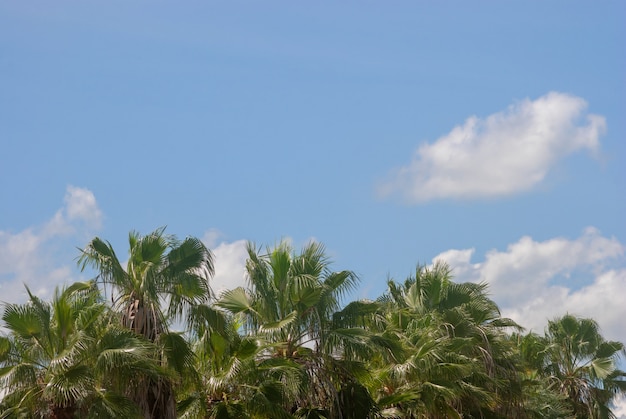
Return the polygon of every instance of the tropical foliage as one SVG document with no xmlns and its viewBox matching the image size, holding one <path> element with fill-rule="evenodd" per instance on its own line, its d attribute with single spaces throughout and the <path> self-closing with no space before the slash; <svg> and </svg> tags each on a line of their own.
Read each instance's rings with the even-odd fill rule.
<svg viewBox="0 0 626 419">
<path fill-rule="evenodd" d="M 79 254 L 79 267 L 95 269 L 95 279 L 56 290 L 50 302 L 41 300 L 27 288 L 28 302 L 21 304 L 4 303 L 0 341 L 0 417 L 48 418 L 342 418 L 612 418 L 612 400 L 626 393 L 626 374 L 618 368 L 620 357 L 626 354 L 622 343 L 604 340 L 596 321 L 567 314 L 549 322 L 544 334 L 524 333 L 522 326 L 502 316 L 484 284 L 454 282 L 449 268 L 444 264 L 417 267 L 414 275 L 401 282 L 387 280 L 387 289 L 377 300 L 346 300 L 358 285 L 358 276 L 350 270 L 334 271 L 322 245 L 313 241 L 297 252 L 286 241 L 267 249 L 248 244 L 247 286 L 231 289 L 215 297 L 209 285 L 213 270 L 213 254 L 196 238 L 177 239 L 159 229 L 145 236 L 131 232 L 127 260 L 123 265 L 109 242 L 95 237 Z"/>
<path fill-rule="evenodd" d="M 163 374 L 152 356 L 153 350 L 150 343 L 117 325 L 113 315 L 102 301 L 98 290 L 93 283 L 76 283 L 69 287 L 56 291 L 51 303 L 43 302 L 28 290 L 29 300 L 26 304 L 6 304 L 2 318 L 9 332 L 8 336 L 0 337 L 0 387 L 6 392 L 2 401 L 2 417 L 48 417 L 59 418 L 117 416 L 130 417 L 139 415 L 137 407 L 126 395 L 128 382 L 139 377 L 152 377 L 157 378 Z"/>
<path fill-rule="evenodd" d="M 626 373 L 616 368 L 620 355 L 625 353 L 623 344 L 615 341 L 607 341 L 601 336 L 598 325 L 593 319 L 582 319 L 569 314 L 560 318 L 549 321 L 545 336 L 527 335 L 521 341 L 521 353 L 532 374 L 545 380 L 546 386 L 561 395 L 563 402 L 576 418 L 608 418 L 612 416 L 609 406 L 615 395 L 626 393 Z"/>
<path fill-rule="evenodd" d="M 187 341 L 179 334 L 169 331 L 173 322 L 181 319 L 188 310 L 198 304 L 208 301 L 211 295 L 208 279 L 213 273 L 213 262 L 211 253 L 200 240 L 190 237 L 180 242 L 173 236 L 165 234 L 162 228 L 144 236 L 132 231 L 129 236 L 129 252 L 127 266 L 124 270 L 110 243 L 97 238 L 93 239 L 82 252 L 79 262 L 82 268 L 90 265 L 100 271 L 97 279 L 104 287 L 111 286 L 113 309 L 119 313 L 122 326 L 155 345 L 157 349 L 155 353 L 161 366 L 169 374 L 156 377 L 139 376 L 130 383 L 128 390 L 132 399 L 137 403 L 146 418 L 152 417 L 166 419 L 176 417 L 175 385 L 187 373 L 193 374 L 192 353 Z"/>
</svg>

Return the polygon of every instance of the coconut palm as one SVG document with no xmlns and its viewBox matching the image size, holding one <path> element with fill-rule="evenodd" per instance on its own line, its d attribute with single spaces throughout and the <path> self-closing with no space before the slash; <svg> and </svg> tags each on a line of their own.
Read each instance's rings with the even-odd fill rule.
<svg viewBox="0 0 626 419">
<path fill-rule="evenodd" d="M 129 233 L 129 250 L 128 261 L 124 270 L 111 244 L 96 237 L 82 251 L 78 262 L 83 270 L 89 265 L 98 271 L 97 279 L 105 288 L 110 287 L 115 308 L 120 312 L 122 324 L 130 330 L 156 344 L 160 349 L 159 355 L 162 365 L 174 373 L 177 381 L 182 375 L 193 373 L 193 354 L 185 339 L 180 334 L 169 331 L 175 321 L 184 319 L 186 313 L 191 307 L 208 301 L 211 296 L 209 280 L 214 271 L 212 254 L 198 238 L 189 237 L 179 242 L 173 235 L 166 235 L 162 227 L 145 236 L 135 232 Z M 140 406 L 146 418 L 176 418 L 175 381 L 170 377 L 161 377 L 157 379 L 141 380 L 132 383 L 134 393 L 132 397 Z"/>
<path fill-rule="evenodd" d="M 617 395 L 626 394 L 626 373 L 617 368 L 619 357 L 625 354 L 623 343 L 605 340 L 601 334 L 597 323 L 593 319 L 581 318 L 569 314 L 548 322 L 543 351 L 539 352 L 542 356 L 539 361 L 542 365 L 542 371 L 553 387 L 566 397 L 577 418 L 614 418 L 610 405 Z"/>
<path fill-rule="evenodd" d="M 159 374 L 158 366 L 150 356 L 152 352 L 149 343 L 130 332 L 111 324 L 108 308 L 101 299 L 98 291 L 93 283 L 76 283 L 62 290 L 57 289 L 51 303 L 45 302 L 32 294 L 28 288 L 29 301 L 24 304 L 6 304 L 2 318 L 9 334 L 0 338 L 0 388 L 4 388 L 5 394 L 0 405 L 1 417 L 42 417 L 61 418 L 111 416 L 136 417 L 139 412 L 136 405 L 124 395 L 126 381 L 140 375 Z"/>
</svg>

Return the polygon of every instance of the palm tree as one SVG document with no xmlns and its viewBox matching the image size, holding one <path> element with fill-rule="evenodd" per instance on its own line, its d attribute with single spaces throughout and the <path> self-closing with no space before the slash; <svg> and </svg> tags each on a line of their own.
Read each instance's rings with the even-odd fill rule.
<svg viewBox="0 0 626 419">
<path fill-rule="evenodd" d="M 194 306 L 188 316 L 188 325 L 191 345 L 194 355 L 194 368 L 199 374 L 186 376 L 182 384 L 180 400 L 178 404 L 178 411 L 181 418 L 220 418 L 281 417 L 285 413 L 281 406 L 282 398 L 280 392 L 275 390 L 281 386 L 281 381 L 270 382 L 262 377 L 263 373 L 256 363 L 256 357 L 260 350 L 259 342 L 253 337 L 243 337 L 239 335 L 240 324 L 229 314 L 208 304 Z"/>
<path fill-rule="evenodd" d="M 115 308 L 121 313 L 122 324 L 130 330 L 156 344 L 160 349 L 159 357 L 163 366 L 173 372 L 173 377 L 162 377 L 146 381 L 142 378 L 132 383 L 134 393 L 132 397 L 140 406 L 146 418 L 176 418 L 176 403 L 174 390 L 175 378 L 179 380 L 186 373 L 193 373 L 193 354 L 185 339 L 180 334 L 169 331 L 173 322 L 183 319 L 190 308 L 209 300 L 211 293 L 208 280 L 214 273 L 212 253 L 198 238 L 188 237 L 181 242 L 171 235 L 166 235 L 162 227 L 145 236 L 135 232 L 129 233 L 129 258 L 124 270 L 111 244 L 96 237 L 82 251 L 78 262 L 82 269 L 91 266 L 98 271 L 97 279 L 105 287 L 111 287 Z"/>
<path fill-rule="evenodd" d="M 546 419 L 573 418 L 573 412 L 565 394 L 561 393 L 557 387 L 553 385 L 549 377 L 544 374 L 544 361 L 548 344 L 546 338 L 532 332 L 525 335 L 513 333 L 510 340 L 516 343 L 520 360 L 520 375 L 522 379 L 522 404 L 525 417 L 537 419 Z"/>
<path fill-rule="evenodd" d="M 541 364 L 541 371 L 548 379 L 551 385 L 567 398 L 570 406 L 577 418 L 610 418 L 615 417 L 609 407 L 617 395 L 626 393 L 626 373 L 617 368 L 620 356 L 625 354 L 624 343 L 604 340 L 597 324 L 593 319 L 581 318 L 569 314 L 548 322 L 543 351 L 539 352 L 542 356 L 537 363 Z"/>
<path fill-rule="evenodd" d="M 158 366 L 150 356 L 151 352 L 149 343 L 130 332 L 111 324 L 108 309 L 100 297 L 99 292 L 93 283 L 76 283 L 62 290 L 56 290 L 51 303 L 44 302 L 32 294 L 28 288 L 29 301 L 24 304 L 6 304 L 2 319 L 10 334 L 0 337 L 0 387 L 6 391 L 0 407 L 0 417 L 43 417 L 60 418 L 111 416 L 136 417 L 139 412 L 135 404 L 124 396 L 125 383 L 136 375 L 158 374 Z"/>
<path fill-rule="evenodd" d="M 291 418 L 290 414 L 283 409 L 285 383 L 294 382 L 293 375 L 301 374 L 299 366 L 286 359 L 273 359 L 259 360 L 264 349 L 255 337 L 241 336 L 236 332 L 240 325 L 231 317 L 226 315 L 224 333 L 211 327 L 203 327 L 207 325 L 195 324 L 192 344 L 195 354 L 196 368 L 199 374 L 187 382 L 179 406 L 180 418 L 207 418 L 236 419 L 270 417 L 275 418 Z M 302 381 L 296 377 L 295 382 Z"/>
<path fill-rule="evenodd" d="M 339 416 L 346 398 L 341 394 L 349 385 L 352 390 L 358 387 L 354 373 L 360 366 L 356 355 L 360 354 L 364 360 L 369 337 L 363 328 L 342 327 L 341 320 L 347 316 L 336 316 L 341 304 L 341 298 L 357 284 L 357 276 L 352 272 L 347 270 L 336 272 L 329 270 L 330 263 L 321 244 L 313 242 L 305 246 L 298 255 L 284 242 L 264 254 L 252 244 L 248 244 L 247 274 L 250 286 L 248 290 L 242 288 L 226 291 L 216 304 L 233 315 L 241 318 L 244 336 L 255 338 L 262 345 L 256 358 L 258 367 L 278 366 L 272 374 L 283 374 L 284 410 L 300 417 L 311 417 L 321 415 Z M 351 354 L 353 359 L 346 359 L 345 354 Z M 299 373 L 293 369 L 294 365 L 300 369 Z"/>
<path fill-rule="evenodd" d="M 482 416 L 510 417 L 511 399 L 520 396 L 519 377 L 514 359 L 515 347 L 509 340 L 505 332 L 509 328 L 520 328 L 513 321 L 501 317 L 497 305 L 487 297 L 485 284 L 452 282 L 450 268 L 441 262 L 431 267 L 417 266 L 415 277 L 410 277 L 402 285 L 389 280 L 387 293 L 379 299 L 387 316 L 387 333 L 395 335 L 405 354 L 392 363 L 380 363 L 379 374 L 381 386 L 376 390 L 381 406 L 391 412 L 398 412 L 421 417 L 439 417 Z"/>
</svg>

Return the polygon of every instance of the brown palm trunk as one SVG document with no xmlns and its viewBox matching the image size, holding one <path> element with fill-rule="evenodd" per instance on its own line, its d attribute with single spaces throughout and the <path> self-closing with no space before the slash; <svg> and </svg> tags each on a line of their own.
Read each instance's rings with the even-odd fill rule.
<svg viewBox="0 0 626 419">
<path fill-rule="evenodd" d="M 170 380 L 161 378 L 157 379 L 146 378 L 139 381 L 130 398 L 136 402 L 142 411 L 145 419 L 174 419 L 177 417 L 176 412 L 176 402 L 173 387 Z M 160 319 L 153 309 L 145 307 L 140 300 L 134 299 L 129 305 L 125 311 L 123 317 L 124 326 L 132 330 L 137 334 L 142 336 L 152 342 L 156 342 L 163 329 L 160 323 Z"/>
<path fill-rule="evenodd" d="M 171 383 L 169 380 L 159 379 L 143 378 L 133 385 L 133 392 L 129 396 L 137 405 L 142 412 L 143 419 L 174 419 L 177 417 L 176 410 L 176 403 Z"/>
<path fill-rule="evenodd" d="M 156 313 L 153 309 L 145 307 L 142 301 L 135 299 L 127 307 L 123 314 L 123 322 L 124 326 L 132 330 L 137 334 L 142 336 L 152 342 L 155 342 L 162 331 L 160 320 Z"/>
<path fill-rule="evenodd" d="M 63 407 L 59 406 L 54 406 L 50 409 L 52 410 L 51 419 L 73 419 L 76 411 L 76 406 L 72 405 Z"/>
</svg>

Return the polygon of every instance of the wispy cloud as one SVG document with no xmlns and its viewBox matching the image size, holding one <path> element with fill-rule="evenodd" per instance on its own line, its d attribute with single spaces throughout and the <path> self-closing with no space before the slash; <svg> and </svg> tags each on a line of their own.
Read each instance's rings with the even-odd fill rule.
<svg viewBox="0 0 626 419">
<path fill-rule="evenodd" d="M 102 224 L 102 213 L 98 206 L 93 193 L 87 189 L 68 185 L 63 206 L 50 219 L 40 226 L 34 226 L 15 233 L 0 230 L 0 293 L 2 301 L 15 302 L 25 299 L 24 284 L 28 285 L 34 293 L 43 296 L 48 296 L 54 287 L 64 282 L 70 282 L 78 279 L 73 264 L 73 256 L 58 250 L 62 246 L 72 251 L 78 243 L 100 228 Z M 60 261 L 59 255 L 68 258 Z"/>
<path fill-rule="evenodd" d="M 439 259 L 447 261 L 452 267 L 457 281 L 486 282 L 495 301 L 501 306 L 504 315 L 512 318 L 525 327 L 542 332 L 548 320 L 567 312 L 596 319 L 609 338 L 626 341 L 622 322 L 626 315 L 626 307 L 623 303 L 623 291 L 626 287 L 626 268 L 624 261 L 626 246 L 614 238 L 605 237 L 596 229 L 588 228 L 577 239 L 555 238 L 540 242 L 528 237 L 523 237 L 503 251 L 493 250 L 486 253 L 483 262 L 471 262 L 475 249 L 450 250 L 437 255 L 432 261 Z"/>
<path fill-rule="evenodd" d="M 595 151 L 599 146 L 599 138 L 606 129 L 605 119 L 601 116 L 586 113 L 587 103 L 582 98 L 557 92 L 551 92 L 533 101 L 527 99 L 510 106 L 507 110 L 493 114 L 485 118 L 473 116 L 433 143 L 419 146 L 410 164 L 394 169 L 388 179 L 377 186 L 380 196 L 400 195 L 408 203 L 417 203 L 438 199 L 475 199 L 506 196 L 529 190 L 541 183 L 555 163 L 569 154 L 584 149 Z"/>
</svg>

